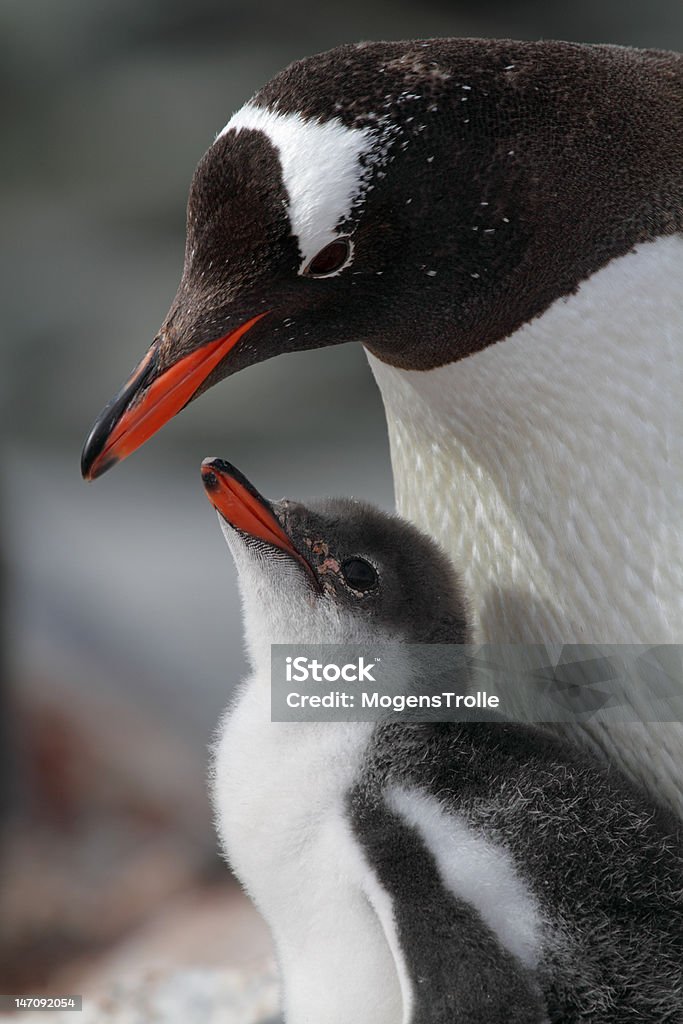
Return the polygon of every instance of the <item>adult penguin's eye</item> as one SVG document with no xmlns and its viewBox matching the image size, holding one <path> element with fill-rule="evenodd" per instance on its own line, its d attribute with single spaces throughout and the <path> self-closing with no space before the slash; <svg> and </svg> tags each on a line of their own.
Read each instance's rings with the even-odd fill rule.
<svg viewBox="0 0 683 1024">
<path fill-rule="evenodd" d="M 349 558 L 341 565 L 341 570 L 345 580 L 352 589 L 359 592 L 365 592 L 370 590 L 377 586 L 378 578 L 375 568 L 368 562 L 363 559 L 357 558 Z"/>
<path fill-rule="evenodd" d="M 351 244 L 349 238 L 339 238 L 330 243 L 318 252 L 309 263 L 305 269 L 304 274 L 311 277 L 325 277 L 334 274 L 343 268 L 351 254 Z"/>
</svg>

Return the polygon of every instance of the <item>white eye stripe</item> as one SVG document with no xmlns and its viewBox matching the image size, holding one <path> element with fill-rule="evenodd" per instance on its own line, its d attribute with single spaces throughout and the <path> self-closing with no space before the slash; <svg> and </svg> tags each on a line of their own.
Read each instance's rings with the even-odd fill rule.
<svg viewBox="0 0 683 1024">
<path fill-rule="evenodd" d="M 283 181 L 288 197 L 288 213 L 293 233 L 297 239 L 302 258 L 299 270 L 301 274 L 314 257 L 326 246 L 342 234 L 339 227 L 350 215 L 353 207 L 367 187 L 370 164 L 377 161 L 367 159 L 379 146 L 379 135 L 374 129 L 346 128 L 337 117 L 324 122 L 306 120 L 298 113 L 284 114 L 247 104 L 233 116 L 218 137 L 230 130 L 252 129 L 262 131 L 278 152 L 282 170 Z M 342 266 L 328 276 L 339 273 L 352 262 L 353 250 L 350 246 L 349 258 Z"/>
</svg>

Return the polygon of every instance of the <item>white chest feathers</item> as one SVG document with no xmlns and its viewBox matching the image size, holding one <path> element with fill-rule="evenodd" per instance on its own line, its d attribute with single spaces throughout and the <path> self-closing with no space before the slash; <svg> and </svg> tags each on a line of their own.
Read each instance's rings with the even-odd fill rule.
<svg viewBox="0 0 683 1024">
<path fill-rule="evenodd" d="M 251 679 L 234 710 L 224 719 L 214 761 L 213 797 L 219 834 L 229 861 L 271 928 L 280 968 L 287 1024 L 396 1024 L 403 1020 L 403 1003 L 395 953 L 370 899 L 370 892 L 376 892 L 381 903 L 381 889 L 371 875 L 347 825 L 344 801 L 358 771 L 371 726 L 332 724 L 271 724 L 268 709 L 269 679 Z"/>
<path fill-rule="evenodd" d="M 386 407 L 398 510 L 439 541 L 452 556 L 470 596 L 476 639 L 481 642 L 614 643 L 667 644 L 683 640 L 683 237 L 674 236 L 643 245 L 586 280 L 575 294 L 561 301 L 507 339 L 457 363 L 427 372 L 400 371 L 369 357 Z M 683 816 L 683 725 L 651 722 L 650 695 L 640 679 L 623 678 L 621 697 L 632 708 L 634 724 L 605 728 L 597 721 L 573 727 Z"/>
<path fill-rule="evenodd" d="M 386 405 L 398 510 L 437 539 L 454 558 L 470 594 L 480 638 L 489 642 L 666 643 L 683 641 L 683 444 L 683 237 L 673 236 L 646 244 L 610 264 L 511 337 L 457 363 L 426 372 L 397 370 L 369 357 Z"/>
</svg>

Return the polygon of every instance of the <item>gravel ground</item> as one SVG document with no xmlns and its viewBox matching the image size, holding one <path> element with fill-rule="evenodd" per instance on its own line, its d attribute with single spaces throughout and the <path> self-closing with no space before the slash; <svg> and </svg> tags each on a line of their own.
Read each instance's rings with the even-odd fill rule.
<svg viewBox="0 0 683 1024">
<path fill-rule="evenodd" d="M 270 966 L 254 972 L 194 968 L 169 971 L 155 970 L 131 976 L 112 986 L 109 991 L 94 999 L 85 999 L 83 1013 L 74 1018 L 73 1012 L 37 1013 L 20 1017 L 25 1024 L 277 1024 L 277 985 L 274 969 Z M 16 1015 L 0 1015 L 2 1021 L 17 1021 Z"/>
</svg>

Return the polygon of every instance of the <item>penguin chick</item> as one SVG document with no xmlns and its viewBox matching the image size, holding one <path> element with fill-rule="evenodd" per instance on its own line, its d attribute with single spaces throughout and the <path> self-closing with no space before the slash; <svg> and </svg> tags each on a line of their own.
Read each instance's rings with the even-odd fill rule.
<svg viewBox="0 0 683 1024">
<path fill-rule="evenodd" d="M 677 819 L 654 804 L 615 769 L 592 760 L 590 754 L 538 729 L 509 723 L 275 723 L 270 720 L 270 644 L 275 643 L 462 643 L 468 640 L 467 610 L 457 578 L 439 547 L 406 522 L 345 498 L 306 505 L 268 501 L 228 462 L 205 460 L 201 474 L 238 568 L 251 673 L 221 723 L 213 767 L 213 800 L 225 855 L 271 927 L 281 973 L 286 1024 L 620 1024 L 683 1021 L 683 846 Z"/>
</svg>

